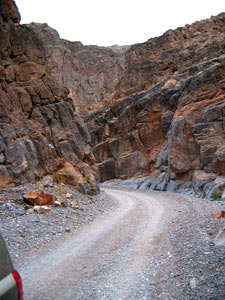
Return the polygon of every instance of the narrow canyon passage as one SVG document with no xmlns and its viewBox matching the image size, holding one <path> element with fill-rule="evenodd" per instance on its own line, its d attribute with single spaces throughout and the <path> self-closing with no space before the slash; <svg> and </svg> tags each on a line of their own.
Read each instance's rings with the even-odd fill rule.
<svg viewBox="0 0 225 300">
<path fill-rule="evenodd" d="M 104 187 L 105 197 L 114 198 L 116 205 L 114 209 L 96 218 L 92 223 L 85 225 L 63 240 L 58 240 L 49 244 L 48 249 L 42 249 L 29 260 L 25 261 L 20 271 L 22 275 L 26 300 L 44 299 L 87 300 L 143 300 L 158 299 L 162 300 L 171 299 L 201 299 L 201 292 L 209 296 L 203 299 L 223 299 L 224 291 L 223 268 L 222 261 L 223 253 L 216 250 L 207 234 L 208 214 L 218 205 L 198 199 L 170 193 L 115 189 Z M 215 287 L 214 275 L 217 281 Z"/>
<path fill-rule="evenodd" d="M 129 299 L 129 294 L 135 286 L 138 287 L 138 278 L 148 262 L 148 259 L 155 244 L 160 242 L 166 230 L 166 225 L 169 217 L 168 210 L 165 214 L 165 207 L 162 205 L 150 195 L 134 191 L 124 191 L 120 190 L 106 189 L 106 192 L 109 197 L 114 197 L 118 204 L 117 208 L 112 212 L 97 219 L 92 223 L 79 229 L 71 239 L 36 258 L 30 263 L 24 266 L 21 271 L 23 278 L 26 299 Z"/>
</svg>

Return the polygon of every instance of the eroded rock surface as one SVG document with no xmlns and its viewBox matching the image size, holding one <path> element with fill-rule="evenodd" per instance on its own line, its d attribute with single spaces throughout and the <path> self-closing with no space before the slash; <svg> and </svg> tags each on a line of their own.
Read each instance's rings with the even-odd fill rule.
<svg viewBox="0 0 225 300">
<path fill-rule="evenodd" d="M 90 175 L 95 185 L 94 171 L 91 166 L 95 160 L 89 144 L 90 136 L 83 122 L 75 113 L 74 103 L 69 96 L 69 90 L 53 77 L 48 69 L 48 55 L 44 43 L 32 29 L 18 24 L 20 17 L 15 5 L 14 1 L 6 1 L 0 0 L 0 124 L 0 172 L 1 182 L 23 183 L 37 180 L 47 174 L 53 174 L 56 180 L 71 184 L 71 176 L 74 176 L 72 183 L 83 192 L 91 192 L 91 187 L 86 181 L 85 177 Z M 60 172 L 65 174 L 63 178 L 59 176 Z"/>
<path fill-rule="evenodd" d="M 124 53 L 128 47 L 109 47 L 85 46 L 80 42 L 71 42 L 66 40 L 60 39 L 59 34 L 53 29 L 46 24 L 42 24 L 32 23 L 32 24 L 22 26 L 32 32 L 42 41 L 46 54 L 48 65 L 48 71 L 59 83 L 65 85 L 69 89 L 70 95 L 74 102 L 77 111 L 81 116 L 85 116 L 99 109 L 103 108 L 112 104 L 119 76 L 123 70 L 124 58 Z"/>
<path fill-rule="evenodd" d="M 0 174 L 4 182 L 22 183 L 36 180 L 48 174 L 53 175 L 55 181 L 74 185 L 85 192 L 97 191 L 95 184 L 96 178 L 102 181 L 114 178 L 124 179 L 138 174 L 164 177 L 163 182 L 179 181 L 190 182 L 198 170 L 221 177 L 225 176 L 225 49 L 225 13 L 175 30 L 170 30 L 161 36 L 133 46 L 114 47 L 83 46 L 80 42 L 71 42 L 61 39 L 56 31 L 45 24 L 19 25 L 20 16 L 13 0 L 0 0 L 0 37 Z"/>
<path fill-rule="evenodd" d="M 149 90 L 132 95 L 106 111 L 91 116 L 86 120 L 92 133 L 94 148 L 94 152 L 103 174 L 107 172 L 102 170 L 105 161 L 111 160 L 111 167 L 115 166 L 115 176 L 121 178 L 128 178 L 144 169 L 146 173 L 166 172 L 176 179 L 189 180 L 194 170 L 203 170 L 207 172 L 213 172 L 219 175 L 224 175 L 224 151 L 225 137 L 224 133 L 225 105 L 224 79 L 225 63 L 225 54 L 221 56 L 193 66 L 171 77 L 172 84 L 168 84 L 168 80 L 164 80 Z M 137 151 L 141 154 L 138 157 L 134 155 Z M 123 159 L 130 156 L 131 160 Z"/>
</svg>

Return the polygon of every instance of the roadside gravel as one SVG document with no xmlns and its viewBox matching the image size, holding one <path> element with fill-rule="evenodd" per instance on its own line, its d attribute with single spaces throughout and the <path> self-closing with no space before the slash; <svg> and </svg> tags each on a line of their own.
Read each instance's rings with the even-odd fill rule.
<svg viewBox="0 0 225 300">
<path fill-rule="evenodd" d="M 149 265 L 142 274 L 142 278 L 147 278 L 148 286 L 146 290 L 146 282 L 142 280 L 139 291 L 133 299 L 148 300 L 152 299 L 169 300 L 225 300 L 225 247 L 215 247 L 213 240 L 221 227 L 224 225 L 224 221 L 212 219 L 212 215 L 215 210 L 224 209 L 225 203 L 220 201 L 211 201 L 174 194 L 157 192 L 157 199 L 163 202 L 173 203 L 175 214 L 173 221 L 169 225 L 167 235 L 160 244 L 156 245 L 152 254 Z"/>
<path fill-rule="evenodd" d="M 72 193 L 71 199 L 67 199 L 68 208 L 54 207 L 50 213 L 40 215 L 36 213 L 28 214 L 21 195 L 36 186 L 27 185 L 4 191 L 0 194 L 0 198 L 5 197 L 5 201 L 0 203 L 0 213 L 1 230 L 8 244 L 12 256 L 16 265 L 22 268 L 28 295 L 30 279 L 26 274 L 27 268 L 31 268 L 31 262 L 38 268 L 39 260 L 50 264 L 51 268 L 56 267 L 55 277 L 59 273 L 60 282 L 53 278 L 52 285 L 42 291 L 48 294 L 52 288 L 53 294 L 65 290 L 69 295 L 63 295 L 64 299 L 103 300 L 225 300 L 225 247 L 217 247 L 212 243 L 218 231 L 223 225 L 223 221 L 212 219 L 214 210 L 224 209 L 225 203 L 220 201 L 211 201 L 165 192 L 126 190 L 115 189 L 115 194 L 124 207 L 111 211 L 116 205 L 112 197 L 107 196 L 104 192 L 95 197 L 83 195 L 74 190 L 58 186 L 46 190 L 59 198 L 64 199 L 66 194 Z M 60 269 L 60 260 L 68 256 L 67 269 L 66 273 Z M 69 270 L 71 266 L 69 258 L 73 260 L 75 270 L 70 275 Z M 123 191 L 129 191 L 130 201 L 126 196 Z M 68 273 L 68 282 L 61 279 Z M 44 275 L 39 278 L 44 286 Z M 55 300 L 63 297 L 55 294 Z M 76 209 L 72 205 L 75 200 L 77 204 Z M 39 294 L 39 298 L 31 297 L 26 299 L 41 299 Z M 53 283 L 60 287 L 58 292 Z M 32 282 L 30 292 L 34 290 Z M 69 291 L 74 285 L 75 291 Z M 43 299 L 50 299 L 43 294 Z M 102 219 L 96 217 L 102 214 Z M 130 211 L 129 216 L 125 211 Z M 158 218 L 156 223 L 153 218 Z M 48 267 L 42 271 L 48 271 Z M 35 288 L 39 291 L 39 285 Z"/>
<path fill-rule="evenodd" d="M 106 200 L 103 193 L 97 196 L 83 195 L 76 190 L 68 186 L 62 185 L 53 185 L 53 187 L 44 188 L 45 191 L 53 195 L 57 199 L 63 200 L 67 203 L 67 207 L 58 207 L 52 206 L 50 212 L 44 214 L 40 214 L 36 212 L 29 213 L 30 206 L 23 201 L 23 196 L 27 191 L 40 188 L 40 185 L 34 185 L 29 184 L 25 185 L 3 190 L 0 193 L 0 230 L 6 242 L 11 256 L 15 266 L 21 265 L 28 256 L 32 256 L 34 252 L 37 253 L 40 247 L 48 247 L 49 242 L 70 235 L 83 224 L 87 224 L 92 221 L 98 216 L 111 209 L 113 205 L 113 200 Z"/>
</svg>

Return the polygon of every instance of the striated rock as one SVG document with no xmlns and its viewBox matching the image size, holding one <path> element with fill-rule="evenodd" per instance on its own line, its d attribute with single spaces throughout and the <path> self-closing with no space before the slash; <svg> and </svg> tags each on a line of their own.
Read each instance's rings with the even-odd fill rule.
<svg viewBox="0 0 225 300">
<path fill-rule="evenodd" d="M 3 14 L 4 18 L 8 13 L 8 18 L 12 19 L 13 22 L 17 24 L 19 24 L 20 20 L 20 15 L 17 8 L 16 3 L 12 0 L 2 0 L 0 3 L 0 9 L 3 10 Z"/>
<path fill-rule="evenodd" d="M 111 179 L 116 178 L 115 167 L 115 163 L 114 159 L 107 159 L 97 165 L 98 167 L 100 179 L 102 181 L 106 181 Z"/>
<path fill-rule="evenodd" d="M 109 105 L 113 102 L 115 91 L 119 76 L 122 71 L 123 61 L 123 55 L 128 47 L 122 47 L 118 49 L 114 47 L 108 47 L 86 46 L 79 42 L 72 42 L 60 39 L 59 34 L 53 29 L 46 24 L 39 24 L 34 23 L 22 26 L 31 31 L 37 36 L 39 40 L 43 42 L 43 46 L 47 54 L 48 71 L 59 83 L 67 86 L 70 92 L 70 96 L 73 100 L 76 107 L 76 112 L 83 116 Z"/>
<path fill-rule="evenodd" d="M 130 177 L 135 174 L 142 173 L 145 169 L 146 171 L 147 165 L 146 160 L 140 152 L 137 151 L 132 153 L 122 156 L 117 160 L 116 166 L 117 176 L 118 178 L 122 178 L 124 179 Z"/>
<path fill-rule="evenodd" d="M 176 84 L 167 84 L 163 81 L 148 91 L 136 94 L 118 103 L 109 110 L 91 115 L 86 120 L 93 137 L 95 159 L 100 163 L 100 177 L 103 172 L 104 161 L 110 161 L 110 168 L 115 168 L 114 175 L 119 176 L 120 172 L 124 173 L 124 167 L 119 162 L 122 158 L 130 153 L 141 152 L 145 163 L 135 169 L 126 176 L 132 176 L 142 170 L 142 173 L 154 172 L 155 168 L 177 175 L 177 179 L 185 174 L 190 175 L 196 170 L 202 170 L 219 174 L 219 165 L 223 166 L 224 124 L 224 101 L 225 97 L 224 86 L 225 56 L 220 57 L 191 67 L 175 76 Z"/>
<path fill-rule="evenodd" d="M 115 97 L 119 98 L 130 95 L 139 91 L 147 90 L 166 78 L 165 87 L 178 85 L 175 78 L 169 78 L 177 72 L 182 72 L 186 69 L 191 66 L 219 56 L 225 53 L 224 48 L 225 15 L 224 13 L 210 19 L 197 22 L 191 25 L 187 25 L 184 27 L 180 27 L 175 30 L 169 30 L 159 37 L 153 38 L 144 43 L 133 45 L 126 51 L 124 59 L 124 70 L 121 75 L 117 84 Z"/>
<path fill-rule="evenodd" d="M 45 193 L 43 190 L 30 190 L 32 191 L 28 191 L 24 196 L 24 200 L 35 206 L 51 205 L 55 204 L 53 202 L 53 196 L 50 194 Z"/>
<path fill-rule="evenodd" d="M 225 13 L 175 30 L 170 30 L 161 36 L 130 47 L 107 47 L 85 46 L 78 42 L 71 42 L 60 39 L 58 33 L 46 24 L 19 25 L 20 16 L 13 0 L 1 0 L 0 5 L 0 176 L 16 184 L 36 181 L 47 175 L 53 176 L 55 181 L 73 185 L 83 192 L 97 193 L 96 179 L 103 181 L 114 178 L 128 178 L 138 174 L 157 176 L 151 186 L 158 190 L 185 191 L 212 199 L 214 190 L 223 188 L 224 184 L 218 176 L 225 176 L 225 74 Z"/>
<path fill-rule="evenodd" d="M 20 18 L 14 1 L 2 0 L 0 4 L 0 123 L 0 174 L 16 184 L 39 180 L 43 176 L 56 174 L 65 162 L 72 164 L 76 171 L 73 175 L 77 178 L 87 172 L 87 165 L 84 171 L 82 163 L 91 162 L 90 165 L 94 163 L 94 158 L 90 146 L 90 137 L 83 121 L 76 115 L 73 100 L 68 97 L 70 90 L 64 86 L 62 81 L 57 81 L 51 73 L 49 63 L 49 57 L 44 41 L 31 27 L 18 25 Z M 81 191 L 86 190 L 82 186 L 82 179 L 79 184 Z M 90 174 L 95 173 L 91 166 L 88 170 Z"/>
</svg>

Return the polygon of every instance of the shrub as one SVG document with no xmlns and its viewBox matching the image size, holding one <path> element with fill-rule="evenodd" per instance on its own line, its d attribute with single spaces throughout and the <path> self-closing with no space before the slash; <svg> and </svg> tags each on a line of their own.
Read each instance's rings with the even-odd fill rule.
<svg viewBox="0 0 225 300">
<path fill-rule="evenodd" d="M 148 188 L 150 188 L 152 184 L 152 182 L 149 182 L 147 185 Z"/>
<path fill-rule="evenodd" d="M 91 188 L 91 190 L 92 194 L 96 195 L 97 193 L 97 189 L 95 184 L 91 178 L 90 176 L 86 176 L 86 180 L 89 185 Z"/>
<path fill-rule="evenodd" d="M 175 79 L 171 79 L 167 81 L 166 82 L 164 85 L 164 87 L 169 87 L 173 85 L 176 85 L 177 81 Z"/>
<path fill-rule="evenodd" d="M 222 198 L 222 193 L 223 191 L 219 188 L 218 188 L 214 190 L 213 193 L 213 199 L 216 200 L 221 200 Z"/>
</svg>

